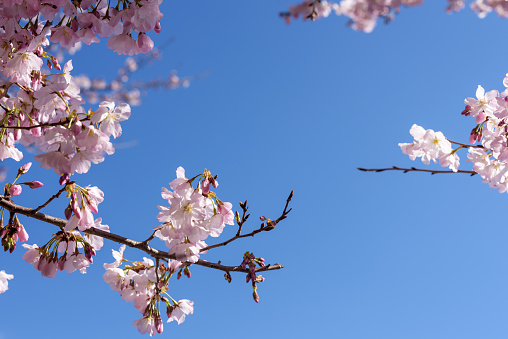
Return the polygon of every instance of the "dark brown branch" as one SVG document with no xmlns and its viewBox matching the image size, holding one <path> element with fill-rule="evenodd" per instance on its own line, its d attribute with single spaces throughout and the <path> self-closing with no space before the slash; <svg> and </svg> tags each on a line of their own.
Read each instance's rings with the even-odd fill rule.
<svg viewBox="0 0 508 339">
<path fill-rule="evenodd" d="M 403 173 L 412 172 L 410 171 L 428 172 L 432 174 L 432 175 L 436 174 L 449 173 L 461 173 L 470 174 L 472 177 L 478 173 L 474 171 L 459 170 L 455 172 L 450 170 L 439 170 L 419 169 L 414 167 L 408 168 L 402 168 L 394 166 L 390 168 L 372 169 L 360 168 L 356 168 L 361 171 L 370 172 L 379 172 L 388 171 L 392 170 L 403 171 Z"/>
<path fill-rule="evenodd" d="M 75 181 L 71 181 L 73 182 L 67 183 L 54 195 L 43 204 L 34 209 L 34 213 L 39 211 L 43 208 L 47 206 L 50 202 L 59 197 L 66 189 L 68 185 L 75 183 Z"/>
<path fill-rule="evenodd" d="M 240 202 L 240 205 L 243 210 L 243 216 L 241 220 L 238 224 L 239 224 L 239 230 L 235 236 L 223 242 L 214 245 L 208 246 L 200 250 L 200 252 L 206 251 L 214 248 L 224 246 L 235 240 L 247 237 L 251 237 L 261 232 L 273 230 L 275 227 L 274 225 L 262 223 L 260 228 L 253 231 L 249 233 L 241 235 L 240 233 L 242 226 L 249 216 L 250 215 L 245 215 L 248 207 L 246 206 L 247 200 L 244 204 Z M 286 218 L 288 213 L 293 209 L 288 210 L 288 206 L 291 200 L 293 195 L 293 191 L 292 190 L 287 199 L 285 207 L 280 217 L 275 221 L 275 225 L 280 221 Z"/>
<path fill-rule="evenodd" d="M 140 242 L 112 233 L 108 232 L 92 227 L 83 232 L 85 233 L 98 236 L 129 247 L 136 248 L 144 252 L 157 259 L 175 259 L 175 254 L 170 254 L 166 251 L 161 251 L 151 247 L 145 242 Z M 17 205 L 8 198 L 0 194 L 0 206 L 12 213 L 17 213 L 63 228 L 67 222 L 63 219 L 44 214 L 33 209 Z M 216 263 L 211 263 L 201 259 L 193 264 L 228 272 L 232 271 L 248 273 L 249 269 L 244 269 L 240 266 L 227 266 Z M 281 269 L 283 266 L 279 264 L 276 264 L 258 268 L 257 267 L 256 272 L 261 271 Z"/>
<path fill-rule="evenodd" d="M 24 126 L 1 126 L 1 128 L 13 129 L 17 129 L 28 130 L 40 127 L 46 127 L 63 126 L 67 125 L 69 123 L 69 119 L 64 119 L 64 120 L 52 123 L 47 123 L 36 125 L 28 126 L 22 127 Z M 90 119 L 86 118 L 79 121 L 81 121 L 82 122 L 87 121 Z"/>
</svg>

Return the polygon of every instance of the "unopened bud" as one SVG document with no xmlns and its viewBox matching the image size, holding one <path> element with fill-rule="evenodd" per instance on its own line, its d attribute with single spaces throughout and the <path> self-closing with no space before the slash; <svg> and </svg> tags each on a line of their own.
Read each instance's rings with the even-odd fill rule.
<svg viewBox="0 0 508 339">
<path fill-rule="evenodd" d="M 260 221 L 265 221 L 266 219 L 266 217 L 265 216 L 261 216 L 259 217 Z"/>
<path fill-rule="evenodd" d="M 232 279 L 231 274 L 228 272 L 227 271 L 224 275 L 226 281 L 228 281 L 228 283 L 231 283 Z"/>
<path fill-rule="evenodd" d="M 254 301 L 257 303 L 259 303 L 259 296 L 256 289 L 254 289 L 253 296 Z"/>
<path fill-rule="evenodd" d="M 32 181 L 27 183 L 28 185 L 31 189 L 35 189 L 39 188 L 43 186 L 43 185 L 44 184 L 39 181 Z"/>
<path fill-rule="evenodd" d="M 156 21 L 155 28 L 154 26 L 154 31 L 158 34 L 162 33 L 161 32 L 161 26 L 160 21 Z"/>
<path fill-rule="evenodd" d="M 30 168 L 32 164 L 33 163 L 29 162 L 19 168 L 18 171 L 18 173 L 19 175 L 26 174 Z"/>
<path fill-rule="evenodd" d="M 61 70 L 61 68 L 58 61 L 55 57 L 52 57 L 52 60 L 53 66 L 56 68 L 54 69 Z"/>
<path fill-rule="evenodd" d="M 72 214 L 72 209 L 70 205 L 65 209 L 64 214 L 67 220 L 69 220 L 71 218 Z"/>
<path fill-rule="evenodd" d="M 64 185 L 66 183 L 70 181 L 70 175 L 67 173 L 63 174 L 59 179 L 59 183 L 60 185 Z"/>
<path fill-rule="evenodd" d="M 160 317 L 156 317 L 154 322 L 155 324 L 156 331 L 160 334 L 163 332 L 163 323 L 161 318 Z"/>
<path fill-rule="evenodd" d="M 83 124 L 78 120 L 77 120 L 72 124 L 71 128 L 71 132 L 76 136 L 80 134 L 81 133 Z"/>
<path fill-rule="evenodd" d="M 19 185 L 13 185 L 9 187 L 9 192 L 11 196 L 16 196 L 20 195 L 22 191 L 22 187 Z"/>
</svg>

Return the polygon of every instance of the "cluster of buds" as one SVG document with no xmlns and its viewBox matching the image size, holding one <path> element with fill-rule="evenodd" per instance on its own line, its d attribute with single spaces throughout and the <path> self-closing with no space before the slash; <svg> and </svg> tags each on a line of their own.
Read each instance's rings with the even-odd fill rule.
<svg viewBox="0 0 508 339">
<path fill-rule="evenodd" d="M 104 193 L 99 188 L 87 186 L 88 187 L 81 187 L 74 182 L 67 182 L 65 189 L 67 193 L 67 197 L 70 201 L 64 212 L 65 216 L 68 221 L 64 230 L 69 231 L 77 228 L 81 231 L 84 231 L 94 225 L 94 218 L 92 213 L 98 213 L 98 204 L 104 200 Z"/>
<path fill-rule="evenodd" d="M 23 259 L 32 265 L 35 269 L 40 271 L 41 275 L 50 278 L 54 278 L 58 270 L 64 270 L 69 273 L 79 270 L 82 273 L 86 273 L 86 269 L 93 261 L 93 257 L 100 248 L 99 246 L 93 246 L 93 241 L 76 231 L 69 232 L 65 231 L 60 231 L 54 235 L 50 241 L 40 248 L 36 244 L 30 245 L 23 244 L 23 247 L 29 250 L 23 255 Z"/>
<path fill-rule="evenodd" d="M 4 251 L 8 251 L 12 253 L 16 247 L 17 240 L 24 242 L 28 240 L 29 236 L 28 234 L 15 213 L 11 213 L 10 215 L 8 224 L 4 226 L 3 223 L 3 215 L 0 219 L 0 230 L 1 244 L 4 248 Z"/>
<path fill-rule="evenodd" d="M 255 257 L 253 253 L 245 252 L 241 267 L 246 270 L 248 265 L 249 272 L 247 273 L 246 280 L 247 283 L 252 282 L 253 292 L 253 298 L 256 303 L 259 303 L 259 296 L 257 292 L 257 284 L 262 282 L 266 279 L 260 275 L 255 275 L 256 269 L 256 264 L 260 267 L 265 267 L 264 259 L 260 257 Z M 226 280 L 231 281 L 226 278 Z"/>
<path fill-rule="evenodd" d="M 481 141 L 483 134 L 483 123 L 482 123 L 473 128 L 472 130 L 469 138 L 469 142 L 472 144 L 474 144 Z"/>
<path fill-rule="evenodd" d="M 30 168 L 33 163 L 29 162 L 19 168 L 18 172 L 16 177 L 12 183 L 7 183 L 4 187 L 4 192 L 5 196 L 16 196 L 20 195 L 22 191 L 22 186 L 20 185 L 25 185 L 32 189 L 41 188 L 44 184 L 39 181 L 34 181 L 24 182 L 17 184 L 16 183 L 20 176 L 26 174 Z"/>
<path fill-rule="evenodd" d="M 277 224 L 277 222 L 276 220 L 272 220 L 269 218 L 264 217 L 266 216 L 262 216 L 259 218 L 263 223 L 261 224 L 261 228 L 268 228 L 265 230 L 270 230 L 274 229 Z"/>
<path fill-rule="evenodd" d="M 212 177 L 211 172 L 206 169 L 205 169 L 203 174 L 203 178 L 201 182 L 202 191 L 202 195 L 209 196 L 211 187 L 215 189 L 218 187 L 217 175 L 213 176 Z"/>
</svg>

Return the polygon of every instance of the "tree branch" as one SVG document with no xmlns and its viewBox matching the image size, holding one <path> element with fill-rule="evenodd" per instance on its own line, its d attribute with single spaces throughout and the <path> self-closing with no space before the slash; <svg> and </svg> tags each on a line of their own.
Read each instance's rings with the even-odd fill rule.
<svg viewBox="0 0 508 339">
<path fill-rule="evenodd" d="M 166 251 L 162 251 L 151 247 L 145 242 L 141 242 L 126 238 L 122 236 L 92 227 L 84 231 L 84 233 L 101 237 L 120 244 L 124 244 L 129 247 L 136 248 L 144 252 L 157 259 L 175 259 L 175 254 L 170 254 Z M 12 213 L 18 213 L 56 226 L 62 228 L 64 228 L 67 222 L 65 220 L 42 213 L 37 210 L 18 205 L 13 202 L 8 198 L 0 194 L 0 206 Z M 240 266 L 227 266 L 216 263 L 212 263 L 205 260 L 201 260 L 193 264 L 228 272 L 239 272 L 250 273 L 249 269 L 244 269 Z M 257 268 L 255 272 L 280 269 L 284 267 L 279 264 L 275 264 Z"/>
<path fill-rule="evenodd" d="M 293 191 L 292 190 L 287 199 L 285 207 L 280 217 L 276 220 L 274 224 L 268 224 L 262 223 L 259 229 L 253 231 L 247 234 L 240 235 L 241 230 L 244 223 L 249 216 L 246 212 L 248 207 L 246 205 L 247 201 L 244 203 L 240 202 L 240 205 L 243 210 L 243 214 L 242 218 L 240 222 L 238 222 L 239 227 L 238 231 L 235 236 L 223 242 L 214 245 L 208 246 L 199 251 L 202 252 L 218 247 L 224 246 L 235 240 L 246 237 L 251 237 L 261 232 L 265 231 L 269 231 L 275 228 L 275 225 L 280 221 L 286 218 L 288 213 L 293 209 L 287 209 L 293 195 Z"/>
<path fill-rule="evenodd" d="M 450 170 L 437 170 L 421 169 L 413 167 L 409 168 L 402 168 L 394 166 L 390 168 L 372 169 L 360 168 L 356 168 L 361 171 L 370 172 L 379 172 L 388 171 L 392 170 L 403 171 L 403 173 L 411 172 L 412 171 L 427 172 L 431 173 L 431 175 L 437 174 L 450 173 L 461 173 L 470 174 L 472 177 L 478 173 L 474 171 L 460 170 L 459 170 L 455 172 Z"/>
</svg>

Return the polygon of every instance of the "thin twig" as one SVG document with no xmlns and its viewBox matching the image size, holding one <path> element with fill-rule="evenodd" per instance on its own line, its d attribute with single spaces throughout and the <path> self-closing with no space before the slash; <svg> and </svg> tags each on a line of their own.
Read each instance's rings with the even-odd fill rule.
<svg viewBox="0 0 508 339">
<path fill-rule="evenodd" d="M 388 171 L 392 170 L 403 171 L 403 173 L 412 172 L 410 171 L 428 172 L 432 174 L 432 175 L 436 174 L 451 173 L 461 173 L 470 174 L 472 177 L 478 173 L 474 171 L 461 170 L 457 170 L 456 172 L 449 170 L 437 170 L 421 169 L 413 167 L 409 168 L 402 168 L 394 166 L 390 168 L 372 169 L 360 168 L 356 168 L 361 171 L 370 172 L 379 172 Z"/>
<path fill-rule="evenodd" d="M 211 245 L 201 249 L 200 252 L 202 252 L 218 247 L 224 246 L 235 240 L 247 237 L 251 237 L 261 232 L 266 231 L 270 231 L 276 227 L 272 225 L 268 225 L 263 223 L 261 227 L 249 233 L 241 235 L 239 233 L 241 229 L 241 226 L 239 226 L 239 230 L 236 235 L 229 239 L 223 242 L 213 245 Z M 292 190 L 287 199 L 285 207 L 280 217 L 276 219 L 276 223 L 286 218 L 288 213 L 293 209 L 287 209 L 290 201 L 291 201 L 293 194 Z M 243 225 L 243 224 L 249 215 L 245 216 L 245 213 L 247 209 L 247 206 L 240 202 L 240 206 L 244 209 L 244 214 L 245 218 L 242 217 L 242 219 L 238 225 Z"/>
<path fill-rule="evenodd" d="M 75 181 L 71 181 L 73 182 L 67 183 L 54 195 L 47 201 L 43 204 L 34 209 L 34 213 L 38 212 L 40 210 L 45 207 L 52 201 L 60 196 L 66 189 L 68 185 L 75 183 Z"/>
</svg>

